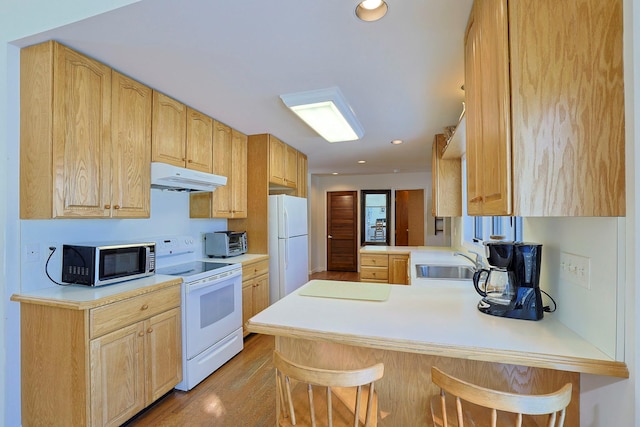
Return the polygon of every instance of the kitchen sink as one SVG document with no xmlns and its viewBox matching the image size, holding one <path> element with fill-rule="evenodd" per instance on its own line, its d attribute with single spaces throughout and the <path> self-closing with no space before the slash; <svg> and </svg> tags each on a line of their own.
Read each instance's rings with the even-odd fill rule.
<svg viewBox="0 0 640 427">
<path fill-rule="evenodd" d="M 468 280 L 473 278 L 474 270 L 472 267 L 468 266 L 442 265 L 420 264 L 416 264 L 416 268 L 417 278 L 441 279 L 460 280 Z"/>
</svg>

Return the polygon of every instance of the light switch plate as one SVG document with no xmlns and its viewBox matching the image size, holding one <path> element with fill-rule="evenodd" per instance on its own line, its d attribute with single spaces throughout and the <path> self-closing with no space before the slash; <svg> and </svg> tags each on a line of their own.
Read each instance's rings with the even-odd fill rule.
<svg viewBox="0 0 640 427">
<path fill-rule="evenodd" d="M 561 279 L 565 280 L 580 286 L 586 289 L 590 289 L 590 258 L 574 254 L 563 252 L 561 252 L 560 269 L 560 273 Z"/>
</svg>

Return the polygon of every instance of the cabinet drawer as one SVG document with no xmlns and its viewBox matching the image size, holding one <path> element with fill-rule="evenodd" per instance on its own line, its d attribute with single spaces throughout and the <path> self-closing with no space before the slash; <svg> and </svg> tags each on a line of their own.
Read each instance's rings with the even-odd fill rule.
<svg viewBox="0 0 640 427">
<path fill-rule="evenodd" d="M 155 315 L 173 308 L 180 306 L 181 298 L 181 286 L 174 286 L 172 287 L 141 295 L 90 310 L 89 316 L 90 334 L 91 339 L 102 335 L 109 332 L 148 318 Z"/>
<path fill-rule="evenodd" d="M 263 274 L 267 274 L 269 270 L 269 259 L 259 261 L 248 264 L 243 264 L 242 273 L 243 281 L 247 279 L 253 278 L 259 276 Z"/>
<path fill-rule="evenodd" d="M 388 267 L 388 254 L 361 254 L 361 266 L 369 266 Z"/>
<path fill-rule="evenodd" d="M 388 281 L 388 269 L 384 268 L 374 267 L 362 267 L 360 273 L 360 281 L 375 280 Z"/>
</svg>

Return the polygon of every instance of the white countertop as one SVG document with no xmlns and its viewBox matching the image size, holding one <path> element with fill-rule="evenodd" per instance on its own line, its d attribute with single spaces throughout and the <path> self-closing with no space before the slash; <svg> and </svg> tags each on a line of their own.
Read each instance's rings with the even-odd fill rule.
<svg viewBox="0 0 640 427">
<path fill-rule="evenodd" d="M 12 295 L 11 300 L 14 301 L 57 306 L 78 309 L 86 309 L 160 289 L 182 283 L 182 279 L 172 276 L 156 274 L 151 276 L 108 285 L 95 287 L 79 285 L 55 286 Z"/>
<path fill-rule="evenodd" d="M 428 285 L 409 286 L 372 284 L 371 286 L 391 286 L 388 300 L 379 302 L 304 296 L 298 295 L 308 284 L 277 302 L 249 320 L 248 329 L 253 332 L 343 342 L 361 346 L 530 366 L 623 377 L 629 377 L 626 365 L 612 359 L 548 314 L 539 322 L 496 317 L 479 312 L 476 307 L 480 298 L 470 282 L 430 281 Z M 335 286 L 345 283 L 335 281 Z"/>
</svg>

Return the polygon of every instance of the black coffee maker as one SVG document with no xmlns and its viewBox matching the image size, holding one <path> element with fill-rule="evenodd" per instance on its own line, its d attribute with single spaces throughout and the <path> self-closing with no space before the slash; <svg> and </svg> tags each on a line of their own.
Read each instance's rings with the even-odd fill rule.
<svg viewBox="0 0 640 427">
<path fill-rule="evenodd" d="M 473 281 L 477 291 L 483 298 L 478 304 L 478 308 L 481 312 L 496 316 L 528 320 L 539 320 L 543 318 L 543 308 L 539 284 L 542 244 L 519 242 L 504 242 L 485 242 L 486 254 L 490 269 L 481 269 L 474 274 Z"/>
</svg>

